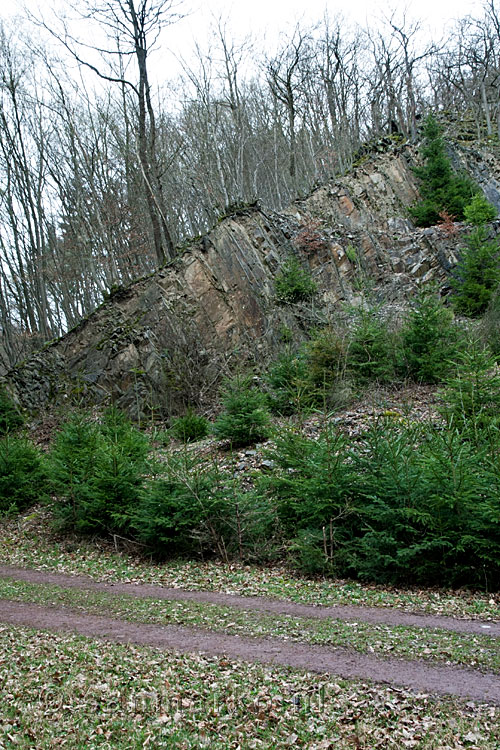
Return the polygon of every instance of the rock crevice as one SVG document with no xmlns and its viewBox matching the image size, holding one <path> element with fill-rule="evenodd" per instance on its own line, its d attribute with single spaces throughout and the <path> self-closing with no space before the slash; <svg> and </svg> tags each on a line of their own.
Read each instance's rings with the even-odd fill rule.
<svg viewBox="0 0 500 750">
<path fill-rule="evenodd" d="M 415 229 L 408 218 L 407 207 L 418 197 L 418 187 L 412 168 L 416 158 L 411 147 L 398 145 L 388 153 L 367 158 L 348 176 L 319 188 L 281 213 L 266 212 L 255 206 L 229 216 L 166 267 L 112 295 L 94 313 L 57 341 L 51 343 L 8 374 L 7 381 L 23 406 L 31 410 L 72 400 L 100 403 L 110 399 L 136 417 L 150 408 L 167 415 L 184 403 L 198 401 L 204 388 L 242 361 L 261 360 L 276 351 L 285 327 L 300 342 L 306 328 L 327 322 L 342 303 L 360 303 L 368 288 L 372 298 L 399 305 L 419 282 L 434 278 L 441 284 L 455 264 L 465 228 L 457 224 L 455 233 L 447 236 L 441 228 Z M 279 305 L 274 294 L 274 278 L 291 254 L 309 268 L 319 290 L 312 300 L 294 305 Z M 478 167 L 477 154 L 462 148 L 456 153 L 488 189 L 491 201 L 500 204 L 500 173 L 497 160 L 487 159 Z"/>
</svg>

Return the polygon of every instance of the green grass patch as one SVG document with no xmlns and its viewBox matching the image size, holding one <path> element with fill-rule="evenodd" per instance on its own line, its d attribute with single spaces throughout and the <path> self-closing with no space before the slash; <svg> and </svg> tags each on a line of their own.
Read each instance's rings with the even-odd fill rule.
<svg viewBox="0 0 500 750">
<path fill-rule="evenodd" d="M 359 747 L 468 748 L 490 750 L 500 743 L 499 708 L 463 703 L 446 697 L 436 700 L 424 694 L 415 696 L 405 690 L 256 665 L 197 655 L 182 656 L 129 645 L 116 645 L 71 635 L 58 635 L 21 628 L 0 628 L 0 747 L 4 750 L 24 748 L 43 750 L 64 746 L 77 750 L 114 750 L 184 748 L 284 748 L 288 747 L 349 749 Z"/>
<path fill-rule="evenodd" d="M 484 635 L 460 634 L 444 630 L 369 624 L 361 622 L 346 622 L 332 618 L 325 620 L 240 610 L 227 606 L 196 602 L 175 602 L 150 598 L 140 599 L 132 596 L 65 588 L 60 586 L 32 584 L 19 581 L 0 579 L 0 598 L 46 605 L 64 606 L 95 614 L 119 618 L 134 622 L 164 625 L 172 624 L 199 628 L 236 635 L 273 637 L 285 640 L 347 648 L 379 655 L 393 655 L 408 659 L 420 659 L 464 665 L 492 671 L 500 671 L 500 640 Z"/>
<path fill-rule="evenodd" d="M 144 582 L 193 590 L 219 591 L 250 596 L 267 596 L 300 603 L 324 605 L 347 604 L 398 608 L 402 610 L 481 619 L 500 619 L 500 597 L 476 592 L 413 588 L 406 589 L 379 585 L 362 584 L 354 581 L 318 577 L 314 579 L 292 574 L 283 567 L 264 567 L 236 564 L 227 565 L 217 561 L 200 562 L 177 559 L 160 565 L 151 563 L 143 558 L 115 551 L 112 545 L 71 536 L 66 537 L 54 536 L 50 531 L 50 518 L 46 509 L 38 509 L 26 515 L 0 521 L 0 563 L 65 573 L 87 575 L 98 581 Z"/>
</svg>

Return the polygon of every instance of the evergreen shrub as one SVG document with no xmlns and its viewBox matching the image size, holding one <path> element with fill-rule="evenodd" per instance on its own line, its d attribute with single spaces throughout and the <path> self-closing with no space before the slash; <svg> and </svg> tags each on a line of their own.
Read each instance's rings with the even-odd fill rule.
<svg viewBox="0 0 500 750">
<path fill-rule="evenodd" d="M 275 279 L 275 294 L 277 301 L 284 304 L 297 303 L 311 298 L 317 291 L 317 286 L 308 270 L 304 269 L 295 257 L 291 257 L 285 263 L 282 269 L 277 275 Z"/>
<path fill-rule="evenodd" d="M 210 428 L 210 424 L 208 420 L 202 416 L 197 415 L 190 407 L 184 416 L 177 418 L 172 421 L 171 431 L 174 437 L 186 443 L 199 441 L 208 435 Z"/>
<path fill-rule="evenodd" d="M 21 427 L 24 423 L 24 420 L 19 410 L 4 388 L 0 387 L 0 435 L 15 431 Z"/>
<path fill-rule="evenodd" d="M 310 401 L 309 396 L 310 386 L 308 380 L 308 369 L 307 362 L 303 349 L 297 350 L 287 347 L 270 366 L 265 376 L 265 381 L 269 388 L 269 405 L 273 413 L 285 416 L 290 415 L 308 406 Z"/>
<path fill-rule="evenodd" d="M 275 471 L 261 479 L 260 490 L 272 497 L 280 527 L 288 546 L 291 559 L 300 570 L 311 573 L 333 572 L 340 564 L 339 559 L 343 554 L 343 543 L 349 538 L 346 530 L 352 515 L 351 491 L 353 476 L 345 438 L 327 424 L 322 430 L 318 439 L 308 438 L 291 428 L 283 431 L 275 437 L 275 446 L 269 455 L 275 465 Z"/>
<path fill-rule="evenodd" d="M 463 351 L 459 353 L 451 371 L 440 394 L 443 404 L 442 412 L 449 424 L 477 439 L 478 433 L 488 428 L 500 426 L 500 376 L 494 356 L 482 343 L 476 340 L 471 340 Z"/>
<path fill-rule="evenodd" d="M 331 327 L 325 327 L 315 333 L 305 346 L 304 351 L 307 369 L 307 396 L 311 406 L 322 407 L 330 407 L 342 402 L 344 397 L 343 390 L 347 384 L 345 380 L 346 371 L 347 351 L 346 337 Z"/>
<path fill-rule="evenodd" d="M 480 323 L 479 332 L 483 341 L 495 357 L 498 363 L 500 359 L 500 287 L 498 287 L 492 295 L 485 313 L 482 318 Z"/>
<path fill-rule="evenodd" d="M 239 377 L 227 382 L 222 395 L 222 403 L 223 409 L 213 425 L 213 430 L 217 438 L 230 441 L 232 447 L 241 447 L 255 443 L 268 437 L 270 433 L 271 422 L 265 394 L 253 386 L 250 377 Z"/>
<path fill-rule="evenodd" d="M 450 370 L 451 362 L 455 357 L 460 347 L 460 340 L 457 329 L 453 321 L 453 314 L 443 304 L 437 293 L 432 287 L 425 286 L 419 289 L 412 308 L 404 320 L 401 333 L 402 372 L 418 382 L 429 383 L 437 383 L 442 381 Z"/>
<path fill-rule="evenodd" d="M 242 560 L 257 558 L 261 562 L 269 558 L 272 548 L 274 517 L 271 507 L 265 498 L 248 490 L 244 491 L 232 475 L 215 464 L 201 466 L 191 455 L 170 456 L 162 468 L 161 475 L 148 483 L 146 490 L 134 516 L 133 525 L 139 540 L 157 557 L 164 558 L 174 555 L 210 555 L 226 561 L 236 557 Z"/>
<path fill-rule="evenodd" d="M 451 285 L 454 291 L 452 299 L 454 308 L 457 312 L 470 317 L 476 317 L 481 315 L 486 311 L 493 296 L 500 283 L 500 247 L 497 239 L 489 240 L 487 226 L 483 224 L 476 227 L 467 238 L 465 247 L 461 252 L 458 264 L 451 280 Z"/>
<path fill-rule="evenodd" d="M 365 384 L 369 381 L 377 381 L 381 383 L 391 382 L 394 378 L 395 368 L 395 361 L 394 342 L 386 324 L 380 317 L 380 311 L 374 308 L 368 309 L 358 308 L 352 310 L 353 318 L 353 325 L 349 339 L 347 357 L 347 368 L 354 376 L 357 382 Z"/>
<path fill-rule="evenodd" d="M 498 587 L 500 568 L 500 528 L 498 522 L 500 507 L 500 473 L 497 460 L 493 459 L 500 442 L 476 445 L 463 440 L 460 431 L 449 428 L 437 431 L 431 426 L 386 424 L 376 425 L 365 437 L 363 449 L 356 452 L 354 462 L 359 481 L 357 489 L 362 531 L 350 546 L 352 571 L 362 578 L 383 582 L 422 583 L 429 585 Z"/>
<path fill-rule="evenodd" d="M 348 342 L 346 336 L 329 327 L 313 332 L 310 340 L 297 349 L 288 346 L 270 366 L 264 380 L 269 388 L 269 405 L 273 412 L 284 416 L 321 407 L 333 407 L 343 403 L 350 395 L 350 381 L 346 379 Z"/>
<path fill-rule="evenodd" d="M 275 465 L 274 471 L 260 480 L 258 491 L 265 493 L 274 507 L 290 565 L 309 574 L 331 574 L 387 583 L 498 588 L 500 579 L 500 466 L 498 460 L 500 432 L 496 427 L 480 434 L 478 440 L 464 439 L 464 434 L 453 421 L 440 425 L 412 423 L 402 418 L 386 418 L 376 423 L 352 445 L 331 426 L 325 427 L 317 438 L 308 438 L 290 429 L 279 435 L 270 454 Z"/>
<path fill-rule="evenodd" d="M 94 421 L 89 414 L 77 414 L 65 423 L 56 438 L 50 457 L 51 478 L 55 496 L 54 513 L 60 527 L 86 533 L 125 533 L 129 530 L 131 514 L 140 499 L 144 477 L 149 467 L 147 461 L 149 442 L 146 436 L 133 427 L 126 416 L 114 408 L 109 408 L 99 421 Z"/>
<path fill-rule="evenodd" d="M 420 192 L 422 199 L 410 208 L 410 213 L 417 226 L 427 227 L 437 224 L 440 219 L 440 215 L 444 212 L 458 220 L 463 220 L 465 208 L 469 205 L 474 194 L 478 192 L 478 188 L 467 176 L 458 174 L 453 171 L 450 160 L 447 155 L 441 129 L 433 115 L 429 114 L 426 121 L 424 131 L 424 145 L 422 149 L 422 155 L 424 159 L 424 166 L 415 169 L 415 173 L 421 179 Z"/>
<path fill-rule="evenodd" d="M 30 506 L 46 499 L 48 490 L 47 473 L 41 454 L 27 439 L 8 435 L 0 439 L 0 516 L 8 513 L 21 511 Z"/>
<path fill-rule="evenodd" d="M 199 535 L 202 529 L 210 535 L 215 546 L 220 542 L 219 521 L 227 517 L 228 503 L 221 476 L 218 472 L 196 467 L 195 463 L 187 456 L 172 456 L 162 467 L 161 476 L 148 483 L 146 491 L 134 514 L 133 525 L 139 539 L 157 556 L 167 557 L 173 554 L 187 554 L 200 549 Z"/>
<path fill-rule="evenodd" d="M 478 193 L 472 197 L 471 201 L 464 209 L 464 218 L 466 222 L 474 225 L 479 226 L 492 221 L 496 218 L 497 214 L 496 208 L 487 200 L 483 194 Z"/>
<path fill-rule="evenodd" d="M 50 459 L 52 487 L 56 492 L 55 514 L 63 526 L 82 532 L 126 534 L 144 544 L 146 551 L 163 558 L 173 555 L 214 556 L 226 561 L 236 558 L 263 562 L 285 557 L 289 564 L 301 572 L 353 577 L 384 583 L 496 588 L 500 586 L 500 478 L 499 377 L 489 352 L 470 342 L 459 354 L 442 391 L 444 421 L 432 424 L 413 423 L 404 417 L 382 419 L 352 441 L 327 420 L 317 434 L 305 435 L 290 426 L 275 434 L 265 474 L 259 475 L 252 490 L 243 486 L 237 474 L 200 460 L 189 451 L 169 457 L 163 465 L 147 464 L 147 440 L 113 409 L 98 422 L 86 415 L 74 416 L 59 433 Z M 240 378 L 226 385 L 225 401 L 231 418 L 222 431 L 237 443 L 250 433 L 255 440 L 256 411 L 265 413 L 263 395 L 246 379 Z M 23 477 L 34 478 L 25 484 L 27 491 L 39 487 L 27 500 L 23 493 L 15 508 L 41 496 L 43 476 L 37 473 L 39 456 L 31 452 L 33 470 L 17 459 L 10 436 L 1 445 L 7 447 L 4 474 L 5 487 L 0 493 L 2 512 L 10 511 L 14 490 L 22 488 Z M 0 467 L 4 455 L 0 446 Z"/>
</svg>

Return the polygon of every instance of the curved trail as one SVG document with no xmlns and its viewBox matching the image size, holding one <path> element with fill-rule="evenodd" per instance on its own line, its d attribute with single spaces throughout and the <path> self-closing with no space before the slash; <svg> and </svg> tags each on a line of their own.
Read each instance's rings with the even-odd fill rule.
<svg viewBox="0 0 500 750">
<path fill-rule="evenodd" d="M 338 676 L 347 679 L 371 680 L 420 692 L 448 695 L 500 705 L 500 675 L 454 666 L 432 664 L 411 660 L 380 657 L 339 648 L 287 641 L 276 638 L 260 638 L 218 633 L 198 628 L 130 622 L 111 617 L 88 614 L 66 607 L 50 606 L 0 599 L 0 624 L 38 628 L 58 632 L 68 632 L 119 643 L 131 643 L 184 653 L 196 652 Z M 500 637 L 500 624 L 427 615 L 417 615 L 396 610 L 346 606 L 322 607 L 264 598 L 166 588 L 150 584 L 100 583 L 86 577 L 32 570 L 0 565 L 0 577 L 43 585 L 49 584 L 111 594 L 123 594 L 146 598 L 213 603 L 242 609 L 293 615 L 299 617 L 330 618 L 451 630 L 463 633 L 478 633 Z"/>
<path fill-rule="evenodd" d="M 277 639 L 243 637 L 178 626 L 161 626 L 124 621 L 107 617 L 83 614 L 66 608 L 49 607 L 0 599 L 0 621 L 5 624 L 32 627 L 59 632 L 68 632 L 119 643 L 131 643 L 184 653 L 196 652 L 211 655 L 294 668 L 322 674 L 330 674 L 347 679 L 368 679 L 421 692 L 448 695 L 500 705 L 500 676 L 480 673 L 468 669 L 393 659 L 381 659 L 374 656 L 320 646 L 286 642 Z"/>
<path fill-rule="evenodd" d="M 308 605 L 265 597 L 245 596 L 215 592 L 178 589 L 143 583 L 107 583 L 97 582 L 89 577 L 0 565 L 0 577 L 38 584 L 48 584 L 91 591 L 173 601 L 190 601 L 227 606 L 243 610 L 249 610 L 316 619 L 336 619 L 397 626 L 443 629 L 459 633 L 469 633 L 500 637 L 500 622 L 460 619 L 447 616 L 411 613 L 396 609 L 359 606 L 336 605 L 332 606 Z"/>
</svg>

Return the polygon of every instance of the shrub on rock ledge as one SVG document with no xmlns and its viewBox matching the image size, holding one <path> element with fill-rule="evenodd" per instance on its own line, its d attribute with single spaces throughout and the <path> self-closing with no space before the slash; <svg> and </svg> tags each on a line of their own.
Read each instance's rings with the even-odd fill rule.
<svg viewBox="0 0 500 750">
<path fill-rule="evenodd" d="M 284 265 L 280 273 L 276 276 L 275 283 L 275 293 L 277 301 L 284 304 L 291 303 L 296 303 L 310 298 L 317 292 L 317 286 L 308 271 L 302 267 L 297 259 L 292 257 Z"/>
</svg>

